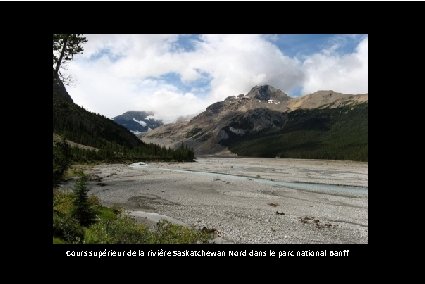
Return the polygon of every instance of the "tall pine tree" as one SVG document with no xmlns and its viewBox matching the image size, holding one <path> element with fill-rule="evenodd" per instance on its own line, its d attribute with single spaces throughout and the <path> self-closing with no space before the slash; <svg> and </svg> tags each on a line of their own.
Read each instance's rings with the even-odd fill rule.
<svg viewBox="0 0 425 284">
<path fill-rule="evenodd" d="M 96 215 L 94 209 L 90 205 L 88 201 L 88 190 L 86 185 L 87 181 L 87 176 L 83 174 L 78 180 L 75 187 L 74 191 L 75 195 L 73 211 L 72 214 L 74 218 L 78 220 L 81 226 L 87 227 L 95 222 Z"/>
</svg>

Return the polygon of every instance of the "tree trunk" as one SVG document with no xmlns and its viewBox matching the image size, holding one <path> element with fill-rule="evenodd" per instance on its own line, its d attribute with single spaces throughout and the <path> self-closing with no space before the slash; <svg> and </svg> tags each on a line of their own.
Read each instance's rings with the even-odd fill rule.
<svg viewBox="0 0 425 284">
<path fill-rule="evenodd" d="M 55 71 L 56 77 L 58 77 L 59 73 L 58 75 L 59 70 L 63 57 L 64 57 L 67 44 L 67 43 L 69 36 L 70 35 L 66 35 L 63 42 L 63 45 L 59 59 L 56 66 Z"/>
</svg>

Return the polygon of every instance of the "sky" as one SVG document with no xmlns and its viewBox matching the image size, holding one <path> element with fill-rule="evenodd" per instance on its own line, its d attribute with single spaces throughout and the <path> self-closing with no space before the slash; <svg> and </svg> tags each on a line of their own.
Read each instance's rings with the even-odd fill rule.
<svg viewBox="0 0 425 284">
<path fill-rule="evenodd" d="M 238 94 L 246 94 L 253 86 L 268 84 L 280 89 L 292 97 L 308 94 L 320 90 L 332 90 L 344 93 L 356 94 L 368 92 L 368 35 L 352 34 L 348 35 L 334 34 L 251 34 L 231 35 L 227 34 L 215 35 L 210 34 L 198 35 L 175 34 L 123 35 L 90 35 L 85 35 L 88 41 L 84 46 L 84 52 L 65 65 L 64 73 L 72 76 L 72 82 L 67 89 L 74 102 L 88 110 L 112 118 L 127 111 L 153 111 L 156 118 L 161 119 L 166 123 L 193 116 L 205 110 L 210 104 Z"/>
</svg>

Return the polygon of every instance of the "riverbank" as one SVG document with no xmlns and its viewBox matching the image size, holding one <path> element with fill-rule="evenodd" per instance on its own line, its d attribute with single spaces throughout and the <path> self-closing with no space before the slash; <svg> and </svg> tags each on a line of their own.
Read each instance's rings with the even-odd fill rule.
<svg viewBox="0 0 425 284">
<path fill-rule="evenodd" d="M 190 226 L 216 229 L 217 236 L 234 243 L 368 243 L 368 164 L 359 162 L 291 159 L 223 158 L 200 158 L 194 163 L 153 163 L 129 166 L 121 164 L 105 165 L 96 165 L 90 172 L 96 178 L 89 185 L 90 193 L 97 195 L 104 204 L 122 206 L 138 219 L 162 215 Z"/>
</svg>

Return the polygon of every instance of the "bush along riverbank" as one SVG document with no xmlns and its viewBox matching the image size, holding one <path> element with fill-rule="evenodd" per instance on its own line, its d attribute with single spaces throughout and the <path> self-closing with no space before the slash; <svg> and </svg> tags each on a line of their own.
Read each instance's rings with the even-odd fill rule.
<svg viewBox="0 0 425 284">
<path fill-rule="evenodd" d="M 148 228 L 146 225 L 137 223 L 134 219 L 128 216 L 119 208 L 110 208 L 101 205 L 98 199 L 94 195 L 88 196 L 88 190 L 86 185 L 87 177 L 83 174 L 79 174 L 81 175 L 76 184 L 73 192 L 65 192 L 59 189 L 54 189 L 53 194 L 53 244 L 179 244 L 202 243 L 209 243 L 213 237 L 210 233 L 179 225 L 173 224 L 167 221 L 160 221 L 154 229 Z"/>
</svg>

